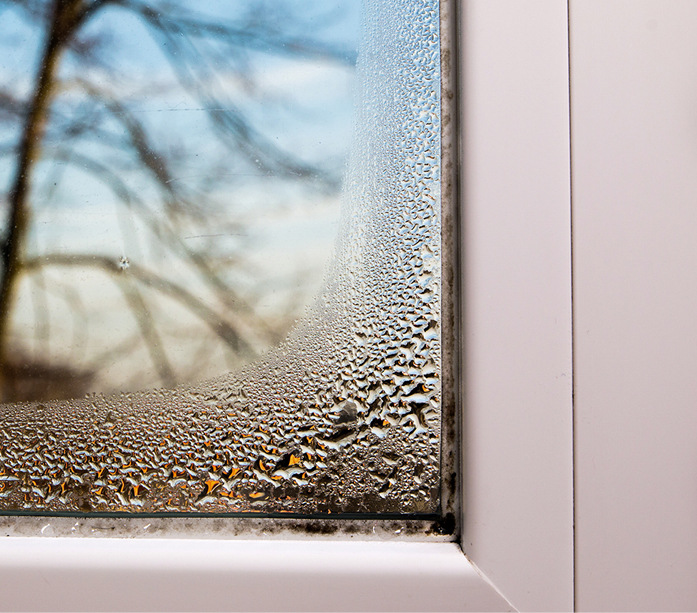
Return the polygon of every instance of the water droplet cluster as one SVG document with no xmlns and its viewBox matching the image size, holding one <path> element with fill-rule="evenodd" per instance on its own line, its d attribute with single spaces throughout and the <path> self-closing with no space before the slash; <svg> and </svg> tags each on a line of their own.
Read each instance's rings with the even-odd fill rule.
<svg viewBox="0 0 697 613">
<path fill-rule="evenodd" d="M 294 513 L 431 512 L 438 511 L 440 436 L 440 124 L 439 17 L 437 0 L 381 0 L 367 3 L 359 66 L 360 102 L 346 184 L 340 234 L 322 292 L 304 320 L 280 347 L 244 370 L 190 387 L 41 404 L 26 403 L 0 406 L 0 510 L 63 512 L 290 512 Z"/>
</svg>

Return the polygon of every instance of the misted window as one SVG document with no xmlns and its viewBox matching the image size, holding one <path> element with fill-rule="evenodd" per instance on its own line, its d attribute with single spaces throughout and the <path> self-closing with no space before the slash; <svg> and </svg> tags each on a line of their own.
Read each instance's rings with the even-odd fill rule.
<svg viewBox="0 0 697 613">
<path fill-rule="evenodd" d="M 431 517 L 442 513 L 441 120 L 440 16 L 437 0 L 226 1 L 196 4 L 182 0 L 53 0 L 0 3 L 0 393 L 0 509 L 1 513 L 265 515 L 315 516 L 376 514 Z"/>
</svg>

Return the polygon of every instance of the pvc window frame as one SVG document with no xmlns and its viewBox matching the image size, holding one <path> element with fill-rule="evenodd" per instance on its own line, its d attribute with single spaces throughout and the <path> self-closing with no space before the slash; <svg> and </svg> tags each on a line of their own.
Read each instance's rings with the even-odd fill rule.
<svg viewBox="0 0 697 613">
<path fill-rule="evenodd" d="M 15 537 L 0 541 L 1 610 L 19 610 L 571 610 L 573 606 L 573 494 L 570 198 L 568 24 L 566 3 L 553 0 L 461 0 L 453 24 L 458 30 L 459 181 L 461 267 L 461 401 L 464 417 L 461 456 L 464 499 L 461 543 L 443 543 L 313 540 L 260 540 L 88 539 Z"/>
</svg>

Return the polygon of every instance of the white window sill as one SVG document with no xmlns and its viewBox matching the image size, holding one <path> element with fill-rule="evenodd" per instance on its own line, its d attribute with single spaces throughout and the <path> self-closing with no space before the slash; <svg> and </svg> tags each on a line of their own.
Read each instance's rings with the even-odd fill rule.
<svg viewBox="0 0 697 613">
<path fill-rule="evenodd" d="M 442 543 L 295 541 L 147 540 L 47 538 L 5 538 L 0 549 L 0 576 L 3 580 L 1 610 L 278 610 L 354 610 L 493 611 L 512 610 L 508 604 L 468 561 L 456 544 Z"/>
</svg>

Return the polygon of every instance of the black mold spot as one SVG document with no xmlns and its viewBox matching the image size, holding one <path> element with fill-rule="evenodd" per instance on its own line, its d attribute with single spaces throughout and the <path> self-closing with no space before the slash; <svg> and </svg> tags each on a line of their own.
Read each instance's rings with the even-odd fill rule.
<svg viewBox="0 0 697 613">
<path fill-rule="evenodd" d="M 309 522 L 304 527 L 304 531 L 310 534 L 314 534 L 327 535 L 335 534 L 338 530 L 338 526 L 322 522 Z"/>
<path fill-rule="evenodd" d="M 447 513 L 444 517 L 434 522 L 431 526 L 431 532 L 434 534 L 445 535 L 449 536 L 454 534 L 456 523 L 455 515 L 452 513 Z"/>
</svg>

